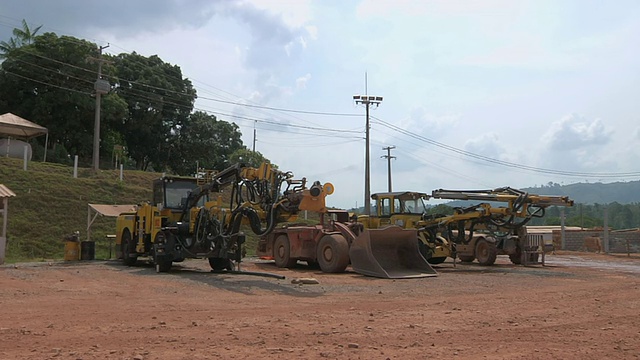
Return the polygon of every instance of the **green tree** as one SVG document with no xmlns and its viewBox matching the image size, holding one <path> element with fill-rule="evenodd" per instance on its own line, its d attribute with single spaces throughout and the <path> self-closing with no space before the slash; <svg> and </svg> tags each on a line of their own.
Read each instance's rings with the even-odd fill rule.
<svg viewBox="0 0 640 360">
<path fill-rule="evenodd" d="M 169 166 L 169 160 L 172 155 L 171 150 L 176 148 L 176 134 L 182 127 L 187 126 L 196 96 L 196 92 L 189 79 L 183 79 L 180 67 L 166 63 L 157 56 L 146 57 L 135 53 L 129 54 L 120 54 L 110 59 L 116 68 L 119 80 L 115 92 L 126 101 L 128 108 L 128 115 L 119 126 L 119 131 L 123 136 L 128 148 L 128 152 L 135 162 L 138 169 L 147 170 L 150 166 L 156 170 L 166 170 Z"/>
<path fill-rule="evenodd" d="M 96 45 L 90 42 L 66 36 L 59 37 L 53 33 L 46 33 L 32 39 L 31 44 L 21 46 L 10 52 L 0 66 L 0 112 L 10 112 L 48 128 L 50 141 L 60 152 L 78 156 L 85 163 L 89 162 L 92 156 L 95 104 L 93 88 L 97 75 L 97 63 L 86 63 L 89 56 L 96 56 Z M 109 133 L 114 125 L 122 122 L 127 113 L 127 106 L 114 94 L 104 96 L 102 113 L 101 134 Z M 104 68 L 105 74 L 112 74 L 114 69 L 107 64 Z M 38 138 L 39 143 L 44 145 L 44 138 Z M 25 31 L 26 36 L 35 32 Z"/>
<path fill-rule="evenodd" d="M 270 161 L 266 158 L 258 151 L 254 152 L 243 146 L 242 148 L 238 149 L 230 155 L 229 161 L 231 164 L 236 163 L 241 163 L 247 166 L 258 168 L 264 161 L 268 162 Z M 278 167 L 274 164 L 271 165 L 276 168 Z"/>
<path fill-rule="evenodd" d="M 32 30 L 30 28 L 27 23 L 25 19 L 22 20 L 22 28 L 13 28 L 13 37 L 6 41 L 0 42 L 0 52 L 1 50 L 0 58 L 5 59 L 9 53 L 25 45 L 30 45 L 34 41 L 36 34 L 40 29 L 43 26 L 41 25 Z"/>
<path fill-rule="evenodd" d="M 168 162 L 170 168 L 174 173 L 185 175 L 195 172 L 196 164 L 201 168 L 213 170 L 222 170 L 230 164 L 230 157 L 237 150 L 243 148 L 240 131 L 236 124 L 218 120 L 212 115 L 198 111 L 190 115 L 189 120 L 182 125 L 176 132 L 175 138 Z"/>
</svg>

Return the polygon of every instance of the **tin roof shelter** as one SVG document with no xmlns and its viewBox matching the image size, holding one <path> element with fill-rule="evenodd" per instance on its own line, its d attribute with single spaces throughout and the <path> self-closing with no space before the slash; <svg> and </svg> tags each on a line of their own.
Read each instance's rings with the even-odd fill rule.
<svg viewBox="0 0 640 360">
<path fill-rule="evenodd" d="M 5 259 L 6 243 L 6 234 L 8 215 L 8 198 L 17 196 L 11 190 L 2 184 L 0 184 L 0 214 L 2 214 L 3 221 L 2 224 L 2 231 L 0 234 L 0 265 L 4 263 Z"/>
<path fill-rule="evenodd" d="M 88 204 L 87 230 L 87 241 L 91 241 L 90 237 L 91 235 L 91 226 L 96 219 L 98 215 L 110 217 L 118 217 L 121 213 L 130 212 L 134 212 L 138 209 L 136 205 L 115 205 L 93 204 Z"/>
<path fill-rule="evenodd" d="M 48 129 L 11 113 L 6 113 L 0 116 L 0 135 L 5 135 L 9 137 L 19 138 L 27 140 L 37 136 L 46 135 L 44 155 L 43 161 L 46 161 L 46 153 L 48 145 Z"/>
</svg>

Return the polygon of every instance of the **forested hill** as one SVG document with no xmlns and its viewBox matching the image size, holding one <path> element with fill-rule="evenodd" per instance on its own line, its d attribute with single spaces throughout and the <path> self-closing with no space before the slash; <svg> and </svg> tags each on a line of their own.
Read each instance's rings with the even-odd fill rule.
<svg viewBox="0 0 640 360">
<path fill-rule="evenodd" d="M 561 185 L 556 183 L 552 183 L 540 187 L 526 188 L 520 189 L 538 195 L 567 195 L 577 203 L 586 204 L 607 204 L 615 202 L 622 204 L 640 203 L 640 181 L 631 181 L 629 182 L 599 183 L 578 183 L 566 185 Z"/>
</svg>

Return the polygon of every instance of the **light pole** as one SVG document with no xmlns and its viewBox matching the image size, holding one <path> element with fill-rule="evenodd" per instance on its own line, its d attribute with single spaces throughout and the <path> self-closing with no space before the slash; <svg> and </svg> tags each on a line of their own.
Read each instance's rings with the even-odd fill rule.
<svg viewBox="0 0 640 360">
<path fill-rule="evenodd" d="M 365 211 L 365 215 L 370 215 L 370 153 L 369 144 L 370 122 L 369 109 L 371 104 L 378 106 L 383 101 L 383 97 L 379 96 L 359 95 L 354 95 L 353 100 L 358 104 L 364 104 L 366 109 L 366 133 L 365 156 Z"/>
</svg>

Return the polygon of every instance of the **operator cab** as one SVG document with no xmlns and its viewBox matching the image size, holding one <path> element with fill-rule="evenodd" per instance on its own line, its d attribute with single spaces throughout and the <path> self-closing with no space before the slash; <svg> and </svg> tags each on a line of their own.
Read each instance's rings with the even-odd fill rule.
<svg viewBox="0 0 640 360">
<path fill-rule="evenodd" d="M 192 178 L 168 176 L 163 176 L 163 177 L 154 181 L 153 186 L 153 204 L 162 208 L 166 208 L 176 212 L 182 210 L 186 203 L 189 193 L 198 187 L 197 180 L 196 178 Z M 199 199 L 197 206 L 203 206 L 208 199 L 206 195 Z"/>
<path fill-rule="evenodd" d="M 387 193 L 376 193 L 371 196 L 376 202 L 376 212 L 379 217 L 389 217 L 393 215 L 400 214 L 421 215 L 425 212 L 426 208 L 424 201 L 430 198 L 429 194 L 417 192 L 391 192 Z"/>
</svg>

